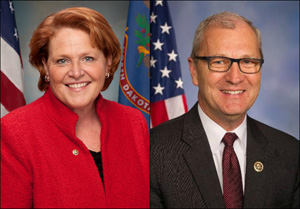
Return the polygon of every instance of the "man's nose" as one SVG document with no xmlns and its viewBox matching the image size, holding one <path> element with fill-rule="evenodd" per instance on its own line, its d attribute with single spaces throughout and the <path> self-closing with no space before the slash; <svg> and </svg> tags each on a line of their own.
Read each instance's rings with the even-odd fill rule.
<svg viewBox="0 0 300 209">
<path fill-rule="evenodd" d="M 244 74 L 240 69 L 239 64 L 237 62 L 233 62 L 231 66 L 230 67 L 230 68 L 226 73 L 225 77 L 226 81 L 231 82 L 229 83 L 236 84 L 242 82 L 244 78 Z"/>
</svg>

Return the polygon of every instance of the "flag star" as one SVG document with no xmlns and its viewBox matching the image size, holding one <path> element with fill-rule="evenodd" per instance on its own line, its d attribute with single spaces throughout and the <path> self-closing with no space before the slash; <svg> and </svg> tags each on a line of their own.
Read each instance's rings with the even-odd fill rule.
<svg viewBox="0 0 300 209">
<path fill-rule="evenodd" d="M 161 87 L 160 82 L 157 86 L 153 86 L 153 87 L 155 90 L 155 95 L 159 93 L 159 94 L 163 95 L 163 94 L 162 90 L 166 88 L 165 87 Z"/>
<path fill-rule="evenodd" d="M 150 61 L 150 66 L 155 68 L 155 63 L 158 61 L 154 59 L 152 55 Z"/>
<path fill-rule="evenodd" d="M 158 17 L 157 16 L 156 14 L 155 16 L 153 11 L 150 17 L 150 23 L 153 23 L 151 22 L 156 23 L 156 20 L 154 20 Z"/>
<path fill-rule="evenodd" d="M 11 1 L 9 1 L 9 7 L 11 11 L 12 14 L 14 11 L 13 4 L 12 6 L 13 2 Z"/>
<path fill-rule="evenodd" d="M 176 57 L 178 56 L 174 51 L 173 49 L 172 52 L 167 54 L 169 56 L 169 60 L 167 61 L 171 61 L 172 60 L 176 62 Z"/>
<path fill-rule="evenodd" d="M 14 32 L 14 36 L 15 36 L 17 41 L 18 41 L 18 37 L 19 39 L 18 34 L 16 27 L 15 29 L 14 27 L 15 34 Z"/>
<path fill-rule="evenodd" d="M 162 70 L 159 71 L 162 72 L 162 78 L 166 76 L 167 77 L 169 78 L 169 74 L 173 71 L 167 69 L 166 65 L 165 68 Z"/>
<path fill-rule="evenodd" d="M 165 25 L 159 27 L 163 28 L 162 29 L 162 34 L 166 32 L 168 34 L 170 34 L 169 31 L 172 27 L 167 25 L 167 22 L 165 22 Z"/>
<path fill-rule="evenodd" d="M 183 82 L 180 77 L 177 81 L 176 79 L 175 81 L 177 85 L 176 88 L 182 88 L 183 90 Z"/>
<path fill-rule="evenodd" d="M 156 0 L 156 2 L 155 6 L 159 5 L 163 6 L 163 0 Z"/>
<path fill-rule="evenodd" d="M 156 40 L 158 41 L 153 43 L 155 47 L 154 50 L 159 49 L 161 51 L 162 51 L 162 47 L 161 49 L 162 45 L 164 45 L 164 43 L 161 43 L 159 39 Z"/>
</svg>

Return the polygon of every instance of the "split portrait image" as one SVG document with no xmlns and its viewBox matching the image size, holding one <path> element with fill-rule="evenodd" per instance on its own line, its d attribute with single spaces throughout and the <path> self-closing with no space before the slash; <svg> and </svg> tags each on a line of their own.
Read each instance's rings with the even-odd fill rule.
<svg viewBox="0 0 300 209">
<path fill-rule="evenodd" d="M 139 1 L 43 1 L 36 2 L 1 1 L 1 68 L 1 193 L 0 208 L 299 208 L 299 17 L 299 2 L 222 2 L 147 0 Z"/>
</svg>

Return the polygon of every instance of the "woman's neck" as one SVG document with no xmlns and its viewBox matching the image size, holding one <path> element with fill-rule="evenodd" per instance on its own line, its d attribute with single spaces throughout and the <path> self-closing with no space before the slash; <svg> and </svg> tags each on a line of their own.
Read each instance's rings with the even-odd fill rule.
<svg viewBox="0 0 300 209">
<path fill-rule="evenodd" d="M 98 152 L 101 150 L 100 136 L 101 130 L 101 124 L 98 117 L 96 110 L 96 105 L 92 105 L 91 107 L 78 110 L 74 111 L 78 114 L 79 118 L 77 122 L 75 127 L 76 135 L 85 145 L 88 149 L 93 151 Z"/>
<path fill-rule="evenodd" d="M 96 110 L 96 102 L 93 103 L 88 106 L 84 108 L 78 109 L 73 109 L 73 110 L 78 116 L 79 117 L 78 122 L 83 121 L 91 121 L 97 119 L 98 119 L 98 118 Z"/>
</svg>

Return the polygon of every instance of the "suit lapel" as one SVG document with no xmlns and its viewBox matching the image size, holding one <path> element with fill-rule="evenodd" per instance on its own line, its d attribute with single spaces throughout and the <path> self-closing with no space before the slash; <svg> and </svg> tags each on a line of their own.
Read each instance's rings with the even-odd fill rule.
<svg viewBox="0 0 300 209">
<path fill-rule="evenodd" d="M 209 145 L 207 137 L 205 133 L 199 116 L 197 107 L 198 103 L 191 109 L 187 115 L 184 121 L 183 140 L 191 146 L 191 148 L 184 155 L 187 164 L 194 178 L 202 196 L 207 207 L 210 208 L 224 208 L 225 206 L 221 189 L 219 181 L 214 163 L 212 154 Z"/>
<path fill-rule="evenodd" d="M 268 181 L 270 178 L 271 172 L 270 168 L 271 160 L 270 154 L 266 150 L 266 146 L 268 142 L 261 131 L 259 130 L 254 121 L 254 120 L 248 117 L 247 132 L 247 155 L 245 184 L 244 203 L 243 208 L 263 208 L 265 203 L 266 195 L 268 192 Z M 255 162 L 261 162 L 264 166 L 262 172 L 257 172 L 254 168 Z"/>
</svg>

